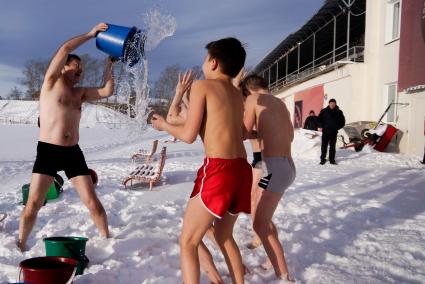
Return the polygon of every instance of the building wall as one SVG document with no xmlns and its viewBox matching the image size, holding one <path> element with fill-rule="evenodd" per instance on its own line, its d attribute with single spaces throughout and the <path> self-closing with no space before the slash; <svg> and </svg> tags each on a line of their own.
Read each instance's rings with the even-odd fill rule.
<svg viewBox="0 0 425 284">
<path fill-rule="evenodd" d="M 365 62 L 349 64 L 337 67 L 332 71 L 318 76 L 275 94 L 284 100 L 293 118 L 294 112 L 294 103 L 297 99 L 296 94 L 307 93 L 309 89 L 322 86 L 324 91 L 323 102 L 323 107 L 327 105 L 328 99 L 335 98 L 345 115 L 347 123 L 364 120 L 377 121 L 384 112 L 390 102 L 388 100 L 388 86 L 398 83 L 399 73 L 400 39 L 388 40 L 387 29 L 391 27 L 392 11 L 388 11 L 388 0 L 367 0 L 366 28 L 365 41 Z M 400 130 L 396 138 L 397 150 L 403 153 L 413 154 L 422 156 L 425 146 L 425 92 L 407 94 L 403 92 L 397 93 L 396 102 L 406 104 L 395 106 L 395 120 L 391 123 Z M 382 120 L 387 123 L 387 115 Z"/>
<path fill-rule="evenodd" d="M 425 92 L 408 94 L 403 92 L 399 94 L 399 102 L 409 104 L 406 106 L 400 106 L 397 111 L 398 120 L 397 124 L 399 128 L 403 130 L 403 137 L 400 137 L 400 151 L 411 154 L 422 156 L 424 152 L 425 146 Z"/>
<path fill-rule="evenodd" d="M 294 102 L 298 100 L 298 95 L 309 93 L 309 91 L 323 87 L 323 91 L 324 95 L 321 95 L 321 92 L 311 92 L 311 95 L 320 96 L 322 99 L 321 108 L 326 107 L 330 98 L 336 99 L 338 105 L 344 113 L 347 123 L 359 120 L 363 117 L 367 111 L 358 107 L 362 105 L 362 101 L 358 99 L 363 91 L 362 85 L 358 83 L 356 77 L 363 76 L 365 67 L 364 63 L 355 63 L 341 66 L 334 70 L 316 77 L 312 79 L 299 84 L 291 88 L 276 94 L 278 97 L 283 98 L 293 118 L 294 114 Z"/>
<path fill-rule="evenodd" d="M 367 0 L 367 7 L 365 45 L 365 70 L 363 102 L 364 106 L 369 109 L 370 116 L 365 118 L 368 120 L 377 120 L 382 114 L 388 105 L 388 85 L 398 83 L 399 73 L 400 43 L 400 38 L 392 40 L 388 39 L 387 34 L 387 29 L 391 27 L 392 11 L 388 10 L 387 1 L 383 0 L 378 1 L 372 0 Z M 398 92 L 396 99 L 396 103 L 403 103 L 408 105 L 395 105 L 396 119 L 392 124 L 401 131 L 396 137 L 399 151 L 403 153 L 423 155 L 424 143 L 425 96 L 424 92 L 420 93 L 407 94 L 403 92 Z M 400 0 L 401 8 L 406 0 Z M 383 121 L 387 122 L 387 117 L 384 117 Z"/>
<path fill-rule="evenodd" d="M 318 115 L 323 106 L 324 96 L 324 90 L 323 85 L 318 85 L 320 86 L 313 87 L 300 92 L 296 93 L 294 99 L 296 103 L 300 101 L 302 102 L 302 112 L 298 114 L 299 115 L 298 120 L 301 120 L 301 127 L 303 127 L 305 121 L 308 116 L 310 111 L 313 110 L 317 116 Z M 295 113 L 294 122 L 294 127 L 296 124 L 297 118 L 297 113 Z"/>
</svg>

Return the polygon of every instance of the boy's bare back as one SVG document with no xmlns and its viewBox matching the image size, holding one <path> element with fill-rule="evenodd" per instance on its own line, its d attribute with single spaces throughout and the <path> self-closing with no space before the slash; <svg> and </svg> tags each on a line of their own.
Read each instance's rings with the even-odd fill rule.
<svg viewBox="0 0 425 284">
<path fill-rule="evenodd" d="M 200 131 L 200 135 L 204 143 L 206 157 L 211 157 L 231 159 L 238 158 L 246 158 L 246 154 L 243 142 L 243 98 L 241 93 L 228 81 L 216 79 L 197 81 L 196 87 L 200 92 L 205 93 L 205 111 Z"/>
<path fill-rule="evenodd" d="M 260 143 L 260 147 L 263 155 L 269 157 L 291 157 L 291 144 L 293 140 L 294 134 L 292 123 L 290 119 L 290 115 L 283 101 L 269 94 L 252 94 L 247 99 L 247 108 L 252 108 L 255 112 L 255 124 L 258 130 L 257 131 L 258 139 Z"/>
</svg>

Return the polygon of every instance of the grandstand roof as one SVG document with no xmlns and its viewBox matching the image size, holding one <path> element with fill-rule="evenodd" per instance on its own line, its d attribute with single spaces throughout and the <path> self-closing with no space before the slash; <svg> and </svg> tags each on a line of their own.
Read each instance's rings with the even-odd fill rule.
<svg viewBox="0 0 425 284">
<path fill-rule="evenodd" d="M 335 16 L 339 14 L 343 11 L 345 6 L 342 2 L 342 0 L 327 0 L 319 10 L 313 15 L 309 21 L 305 24 L 297 31 L 293 33 L 288 36 L 275 48 L 264 57 L 254 68 L 254 72 L 259 72 L 265 69 L 287 52 L 289 51 L 300 42 L 301 42 L 318 30 Z M 330 37 L 333 35 L 329 35 Z"/>
</svg>

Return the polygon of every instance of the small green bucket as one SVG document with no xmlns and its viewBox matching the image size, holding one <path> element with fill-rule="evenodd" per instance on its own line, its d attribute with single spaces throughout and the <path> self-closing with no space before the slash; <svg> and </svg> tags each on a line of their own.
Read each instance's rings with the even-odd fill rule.
<svg viewBox="0 0 425 284">
<path fill-rule="evenodd" d="M 53 182 L 50 186 L 48 192 L 47 191 L 46 198 L 44 204 L 48 201 L 46 200 L 52 200 L 58 198 L 59 196 L 62 192 L 62 187 L 64 183 L 63 178 L 59 175 L 57 174 L 54 178 Z M 24 205 L 26 205 L 28 198 L 29 194 L 30 184 L 25 184 L 22 186 L 23 204 Z"/>
<path fill-rule="evenodd" d="M 29 194 L 30 184 L 24 184 L 22 187 L 22 204 L 25 205 L 26 205 L 28 198 Z M 43 204 L 43 206 L 46 204 L 47 200 L 48 199 L 46 198 Z M 45 196 L 47 197 L 47 195 Z M 50 189 L 49 190 L 50 192 Z"/>
<path fill-rule="evenodd" d="M 47 238 L 44 238 L 45 247 L 46 251 L 46 256 L 59 256 L 68 258 L 72 258 L 78 261 L 77 270 L 76 274 L 79 275 L 83 274 L 84 269 L 88 266 L 89 260 L 85 254 L 85 249 L 88 238 L 82 237 L 51 237 Z"/>
</svg>

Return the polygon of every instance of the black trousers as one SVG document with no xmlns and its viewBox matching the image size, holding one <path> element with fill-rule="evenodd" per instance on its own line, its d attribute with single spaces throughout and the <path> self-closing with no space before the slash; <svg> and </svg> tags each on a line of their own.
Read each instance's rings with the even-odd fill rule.
<svg viewBox="0 0 425 284">
<path fill-rule="evenodd" d="M 322 135 L 321 154 L 321 160 L 325 160 L 326 159 L 328 144 L 329 146 L 329 161 L 334 162 L 335 160 L 336 146 L 337 136 L 337 132 L 323 132 Z"/>
</svg>

